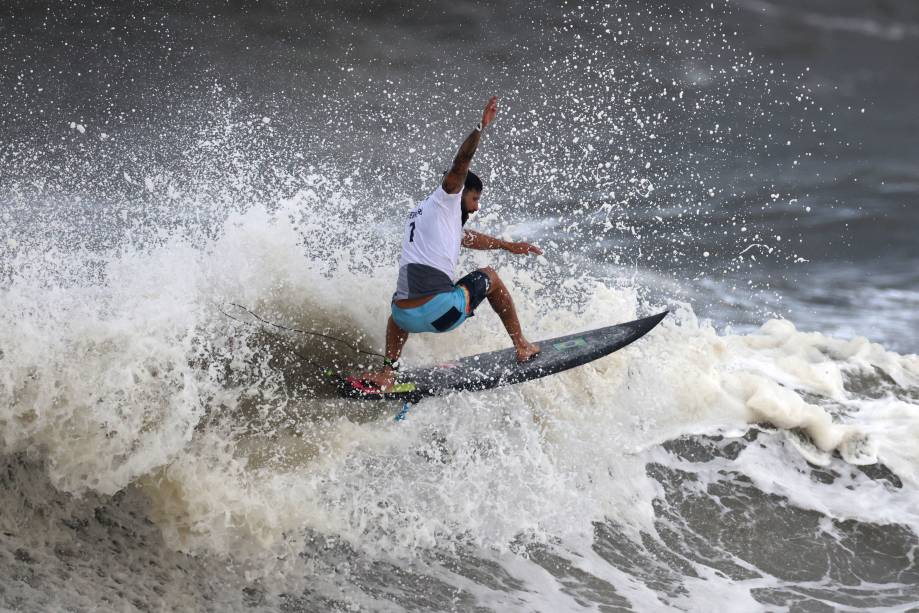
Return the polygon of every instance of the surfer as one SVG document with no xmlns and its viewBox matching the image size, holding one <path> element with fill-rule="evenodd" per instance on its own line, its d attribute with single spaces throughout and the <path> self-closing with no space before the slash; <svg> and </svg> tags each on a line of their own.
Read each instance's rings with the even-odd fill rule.
<svg viewBox="0 0 919 613">
<path fill-rule="evenodd" d="M 481 121 L 460 146 L 452 165 L 441 183 L 428 197 L 409 212 L 405 221 L 397 287 L 391 303 L 391 314 L 387 323 L 384 367 L 381 371 L 361 374 L 362 379 L 385 389 L 394 383 L 399 358 L 409 333 L 450 331 L 462 324 L 485 298 L 501 319 L 515 347 L 517 360 L 523 362 L 537 355 L 541 349 L 524 337 L 510 293 L 493 268 L 487 267 L 473 271 L 454 283 L 453 279 L 461 245 L 468 248 L 483 250 L 503 249 L 518 255 L 543 254 L 537 246 L 524 242 L 510 242 L 463 228 L 470 215 L 478 210 L 483 187 L 482 180 L 468 169 L 483 132 L 497 115 L 497 97 L 491 97 L 484 110 Z"/>
</svg>

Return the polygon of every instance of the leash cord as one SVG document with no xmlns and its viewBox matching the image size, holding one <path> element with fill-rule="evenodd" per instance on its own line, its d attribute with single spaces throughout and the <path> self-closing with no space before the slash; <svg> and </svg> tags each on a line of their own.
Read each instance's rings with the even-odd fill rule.
<svg viewBox="0 0 919 613">
<path fill-rule="evenodd" d="M 318 336 L 331 340 L 337 341 L 358 352 L 381 357 L 385 357 L 375 353 L 363 351 L 353 346 L 348 342 L 333 336 L 288 327 L 268 321 L 244 306 L 234 303 L 230 304 L 247 312 L 264 324 L 286 330 L 303 334 Z M 228 318 L 245 325 L 259 328 L 277 340 L 287 340 L 282 337 L 252 322 L 242 320 L 228 313 L 218 306 L 216 306 L 217 310 Z M 308 358 L 289 346 L 284 347 L 299 358 L 305 363 L 314 367 L 325 373 L 329 372 L 328 366 L 321 365 Z"/>
<path fill-rule="evenodd" d="M 296 328 L 284 326 L 265 319 L 243 305 L 231 302 L 230 304 L 245 311 L 263 323 L 281 329 L 307 335 L 316 336 L 341 343 L 358 353 L 379 357 L 385 359 L 385 356 L 375 352 L 362 350 L 348 342 L 344 340 L 334 336 L 317 332 L 303 330 Z"/>
</svg>

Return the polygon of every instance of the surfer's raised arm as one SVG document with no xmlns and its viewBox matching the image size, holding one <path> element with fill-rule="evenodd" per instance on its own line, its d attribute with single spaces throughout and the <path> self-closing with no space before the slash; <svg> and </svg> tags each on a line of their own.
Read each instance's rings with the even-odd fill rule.
<svg viewBox="0 0 919 613">
<path fill-rule="evenodd" d="M 442 184 L 444 191 L 451 195 L 457 193 L 463 188 L 466 175 L 480 140 L 482 130 L 490 124 L 497 114 L 497 96 L 491 96 L 484 110 L 481 121 L 465 140 L 460 147 L 455 157 L 451 168 L 445 177 Z"/>
</svg>

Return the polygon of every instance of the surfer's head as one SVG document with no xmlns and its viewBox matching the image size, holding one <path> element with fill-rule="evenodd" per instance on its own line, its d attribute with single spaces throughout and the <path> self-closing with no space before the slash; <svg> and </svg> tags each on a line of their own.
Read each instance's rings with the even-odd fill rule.
<svg viewBox="0 0 919 613">
<path fill-rule="evenodd" d="M 483 189 L 483 185 L 481 179 L 471 171 L 468 171 L 465 180 L 461 199 L 462 205 L 462 223 L 465 224 L 471 214 L 479 210 L 479 201 Z"/>
</svg>

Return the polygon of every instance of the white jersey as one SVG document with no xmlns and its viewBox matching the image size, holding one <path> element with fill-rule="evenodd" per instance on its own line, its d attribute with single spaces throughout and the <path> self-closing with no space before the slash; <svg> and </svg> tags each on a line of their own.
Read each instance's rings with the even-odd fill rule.
<svg viewBox="0 0 919 613">
<path fill-rule="evenodd" d="M 429 196 L 408 213 L 404 229 L 398 282 L 394 299 L 414 298 L 452 290 L 463 235 L 461 198 L 462 190 L 455 194 L 447 194 L 439 185 Z"/>
</svg>

